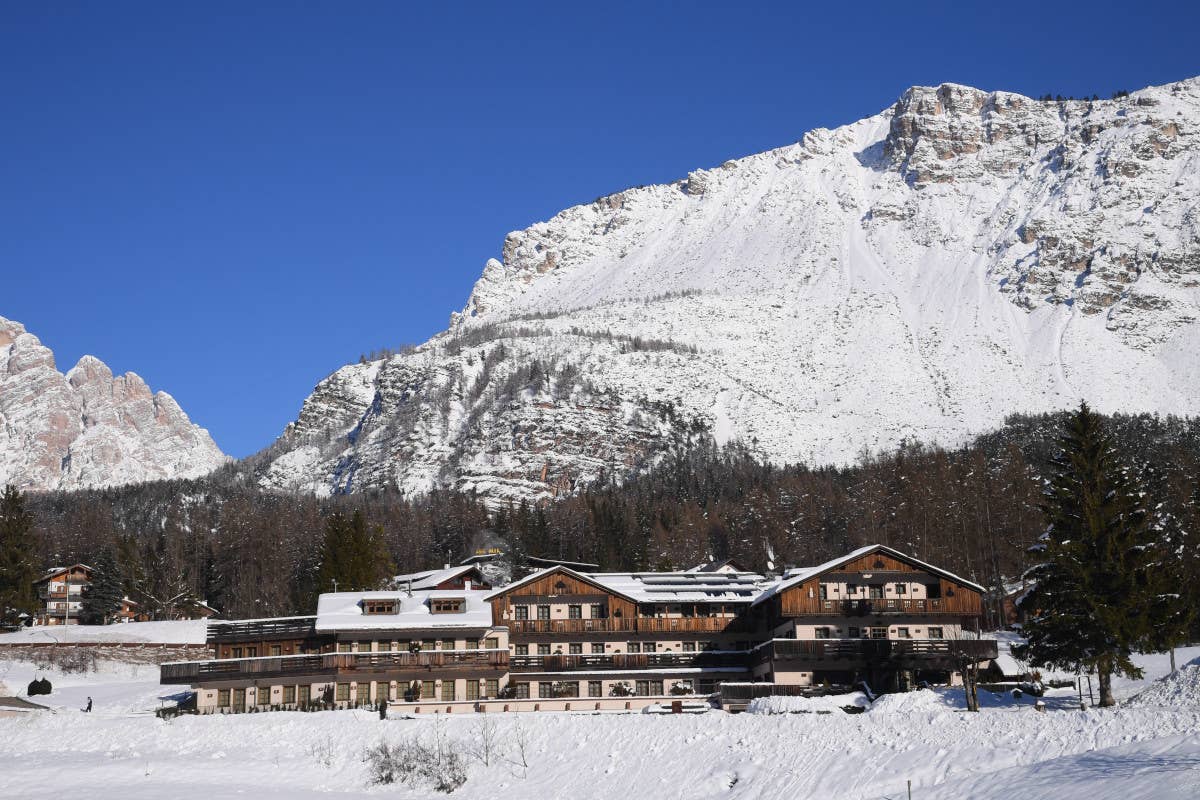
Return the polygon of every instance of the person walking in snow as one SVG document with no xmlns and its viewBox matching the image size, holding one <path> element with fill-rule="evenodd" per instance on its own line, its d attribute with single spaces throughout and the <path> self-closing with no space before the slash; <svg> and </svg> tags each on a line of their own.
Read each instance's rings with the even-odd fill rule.
<svg viewBox="0 0 1200 800">
<path fill-rule="evenodd" d="M 93 701 L 90 695 L 87 699 L 87 703 L 85 709 L 84 708 L 85 713 L 91 713 L 93 706 Z"/>
</svg>

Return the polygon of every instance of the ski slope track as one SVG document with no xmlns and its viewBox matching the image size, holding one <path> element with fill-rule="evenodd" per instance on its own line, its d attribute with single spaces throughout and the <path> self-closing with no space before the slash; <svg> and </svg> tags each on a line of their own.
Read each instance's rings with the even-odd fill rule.
<svg viewBox="0 0 1200 800">
<path fill-rule="evenodd" d="M 679 182 L 620 191 L 507 236 L 500 259 L 489 259 L 463 310 L 452 315 L 448 330 L 409 352 L 342 368 L 317 386 L 296 420 L 258 463 L 258 477 L 265 486 L 326 493 L 392 485 L 411 492 L 441 486 L 475 489 L 494 502 L 543 498 L 649 465 L 674 443 L 707 430 L 720 441 L 739 439 L 772 461 L 840 464 L 911 438 L 952 446 L 1000 424 L 1007 413 L 1061 410 L 1086 399 L 1101 411 L 1200 414 L 1200 77 L 1109 100 L 1049 102 L 951 84 L 911 88 L 882 113 L 841 128 L 812 130 L 795 144 L 693 172 Z"/>
</svg>

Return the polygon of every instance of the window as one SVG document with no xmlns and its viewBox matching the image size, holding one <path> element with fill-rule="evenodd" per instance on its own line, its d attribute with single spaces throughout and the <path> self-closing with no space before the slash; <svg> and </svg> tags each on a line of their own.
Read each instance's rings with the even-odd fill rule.
<svg viewBox="0 0 1200 800">
<path fill-rule="evenodd" d="M 547 643 L 539 643 L 537 646 L 538 655 L 550 655 L 550 645 Z"/>
<path fill-rule="evenodd" d="M 479 641 L 472 639 L 468 639 L 464 642 L 466 650 L 479 650 Z"/>
<path fill-rule="evenodd" d="M 833 609 L 832 608 L 832 601 L 828 600 L 825 600 L 823 604 L 824 605 L 824 609 L 829 610 Z"/>
<path fill-rule="evenodd" d="M 550 682 L 538 682 L 538 697 L 542 699 L 554 697 L 553 688 L 553 684 Z"/>
<path fill-rule="evenodd" d="M 516 683 L 514 695 L 516 699 L 529 699 L 530 695 L 530 687 L 529 683 Z"/>
<path fill-rule="evenodd" d="M 830 639 L 830 628 L 826 627 L 816 627 L 814 630 L 814 639 Z"/>
<path fill-rule="evenodd" d="M 470 701 L 479 700 L 479 681 L 472 679 L 468 679 L 466 682 L 466 700 Z"/>
<path fill-rule="evenodd" d="M 373 643 L 370 641 L 363 641 L 358 643 L 358 652 L 363 653 L 369 653 L 373 651 Z"/>
<path fill-rule="evenodd" d="M 903 639 L 907 639 L 911 638 L 910 632 L 908 627 L 897 627 L 897 638 Z"/>
<path fill-rule="evenodd" d="M 421 683 L 421 692 L 420 699 L 427 700 L 432 700 L 436 699 L 436 695 L 435 691 L 436 685 L 434 680 L 423 680 Z"/>
<path fill-rule="evenodd" d="M 696 652 L 696 642 L 681 642 L 681 648 L 683 652 Z"/>
<path fill-rule="evenodd" d="M 302 685 L 298 687 L 298 704 L 308 704 L 311 700 L 311 685 Z"/>
<path fill-rule="evenodd" d="M 604 617 L 604 607 L 600 604 L 591 604 L 590 609 L 590 616 L 594 619 L 599 619 Z"/>
<path fill-rule="evenodd" d="M 939 626 L 932 626 L 928 628 L 928 638 L 933 639 L 940 639 L 944 638 L 943 632 L 943 628 Z"/>
<path fill-rule="evenodd" d="M 257 691 L 256 700 L 258 705 L 269 705 L 271 701 L 271 691 L 270 687 L 263 686 L 265 687 L 258 687 Z"/>
<path fill-rule="evenodd" d="M 443 680 L 441 687 L 441 700 L 445 702 L 455 701 L 455 680 Z"/>
<path fill-rule="evenodd" d="M 350 698 L 350 683 L 338 683 L 336 687 L 336 693 L 335 700 L 341 702 L 348 702 Z"/>
<path fill-rule="evenodd" d="M 284 686 L 282 690 L 282 704 L 289 705 L 296 703 L 296 686 Z"/>
<path fill-rule="evenodd" d="M 455 639 L 444 639 L 441 643 L 441 649 L 445 651 L 448 650 L 455 650 Z"/>
<path fill-rule="evenodd" d="M 396 613 L 396 600 L 365 600 L 363 604 L 363 611 L 364 615 L 392 614 Z"/>
<path fill-rule="evenodd" d="M 573 604 L 568 606 L 568 619 L 582 619 L 582 606 Z"/>
<path fill-rule="evenodd" d="M 432 614 L 461 613 L 465 610 L 465 604 L 463 599 L 459 598 L 436 598 L 430 600 L 430 609 Z"/>
<path fill-rule="evenodd" d="M 847 583 L 847 595 L 852 597 L 857 595 L 859 591 L 859 586 L 855 583 Z"/>
<path fill-rule="evenodd" d="M 252 658 L 257 657 L 258 650 L 256 646 L 248 646 L 246 649 L 246 654 L 248 658 Z"/>
<path fill-rule="evenodd" d="M 594 654 L 601 654 L 601 655 L 605 653 L 605 644 L 602 642 L 593 642 L 591 645 L 591 653 Z"/>
<path fill-rule="evenodd" d="M 485 647 L 488 649 L 499 649 L 499 637 L 487 637 L 485 640 Z"/>
<path fill-rule="evenodd" d="M 537 619 L 540 620 L 546 621 L 550 620 L 550 605 L 539 605 L 537 608 Z"/>
<path fill-rule="evenodd" d="M 657 643 L 653 642 L 647 642 L 643 644 L 643 652 L 648 653 L 653 653 L 657 651 Z"/>
<path fill-rule="evenodd" d="M 649 683 L 649 690 L 651 695 L 660 696 L 664 694 L 663 687 L 663 680 L 651 680 Z"/>
<path fill-rule="evenodd" d="M 217 706 L 221 708 L 228 708 L 230 705 L 230 689 L 218 689 Z"/>
<path fill-rule="evenodd" d="M 822 583 L 819 587 L 819 597 L 822 601 L 828 599 L 828 586 Z"/>
<path fill-rule="evenodd" d="M 879 585 L 872 585 L 868 587 L 870 599 L 883 599 L 883 587 Z"/>
<path fill-rule="evenodd" d="M 859 638 L 860 634 L 858 627 L 848 627 L 848 638 Z"/>
<path fill-rule="evenodd" d="M 245 707 L 246 691 L 244 688 L 232 689 L 232 706 L 237 709 L 241 709 Z"/>
<path fill-rule="evenodd" d="M 230 652 L 231 656 L 230 657 L 235 659 L 243 657 L 243 652 L 244 652 L 242 647 L 233 647 Z"/>
<path fill-rule="evenodd" d="M 869 638 L 874 639 L 888 639 L 888 629 L 885 627 L 872 627 L 868 629 L 869 631 Z"/>
<path fill-rule="evenodd" d="M 645 680 L 637 680 L 635 683 L 635 694 L 639 696 L 645 696 L 649 695 L 649 681 Z"/>
<path fill-rule="evenodd" d="M 582 643 L 574 642 L 568 644 L 569 650 L 569 654 L 575 655 L 582 654 Z"/>
<path fill-rule="evenodd" d="M 897 583 L 895 586 L 896 593 L 902 595 L 907 594 L 907 584 L 903 583 Z"/>
<path fill-rule="evenodd" d="M 629 642 L 627 645 L 627 653 L 641 653 L 641 644 L 638 642 Z"/>
<path fill-rule="evenodd" d="M 272 645 L 269 649 L 269 654 L 276 657 L 282 655 L 282 649 L 280 645 Z"/>
<path fill-rule="evenodd" d="M 340 653 L 347 653 L 351 652 L 352 647 L 352 643 L 348 642 L 339 642 L 337 646 L 337 651 Z"/>
<path fill-rule="evenodd" d="M 518 605 L 513 608 L 515 620 L 529 620 L 529 607 L 526 605 Z"/>
<path fill-rule="evenodd" d="M 522 656 L 527 656 L 529 653 L 528 644 L 514 644 L 515 650 L 515 655 Z"/>
<path fill-rule="evenodd" d="M 588 697 L 603 697 L 602 681 L 596 680 L 590 680 L 588 683 Z"/>
<path fill-rule="evenodd" d="M 498 683 L 498 679 L 492 678 L 486 680 L 486 687 L 485 689 L 487 698 L 494 698 L 498 696 L 499 692 Z"/>
</svg>

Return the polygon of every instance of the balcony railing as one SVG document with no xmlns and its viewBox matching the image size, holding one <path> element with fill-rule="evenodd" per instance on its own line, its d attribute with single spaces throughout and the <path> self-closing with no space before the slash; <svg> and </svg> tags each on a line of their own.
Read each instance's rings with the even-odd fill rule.
<svg viewBox="0 0 1200 800">
<path fill-rule="evenodd" d="M 826 599 L 818 600 L 815 609 L 807 609 L 798 613 L 806 615 L 829 615 L 864 616 L 878 614 L 899 614 L 964 613 L 950 610 L 942 598 L 917 599 L 887 598 L 885 599 Z"/>
<path fill-rule="evenodd" d="M 207 621 L 207 642 L 247 640 L 261 640 L 295 638 L 302 638 L 312 635 L 315 630 L 316 616 L 297 617 L 254 620 Z"/>
<path fill-rule="evenodd" d="M 615 633 L 644 633 L 747 632 L 754 630 L 754 625 L 742 619 L 730 617 L 611 617 L 598 619 L 514 620 L 507 622 L 510 634 L 529 634 L 534 633 L 565 634 L 594 632 Z"/>
<path fill-rule="evenodd" d="M 859 639 L 793 640 L 778 639 L 765 644 L 759 648 L 760 660 L 849 661 L 880 663 L 891 662 L 902 664 L 934 661 L 948 663 L 964 657 L 977 661 L 995 658 L 997 654 L 997 643 L 992 640 L 965 639 L 961 640 L 931 639 Z"/>
<path fill-rule="evenodd" d="M 338 675 L 403 670 L 430 670 L 438 668 L 473 668 L 506 669 L 509 661 L 508 651 L 504 649 L 482 649 L 478 650 L 444 651 L 351 653 L 332 653 L 166 663 L 161 665 L 160 682 L 166 684 L 185 684 L 208 680 L 231 680 L 313 675 L 332 678 Z"/>
<path fill-rule="evenodd" d="M 750 654 L 742 652 L 701 652 L 679 653 L 575 654 L 531 655 L 515 655 L 510 658 L 510 669 L 515 670 L 552 672 L 580 670 L 629 670 L 670 667 L 749 667 Z"/>
</svg>

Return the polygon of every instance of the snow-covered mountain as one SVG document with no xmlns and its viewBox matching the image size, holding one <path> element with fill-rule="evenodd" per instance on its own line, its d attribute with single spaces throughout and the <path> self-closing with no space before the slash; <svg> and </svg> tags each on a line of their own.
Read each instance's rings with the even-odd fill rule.
<svg viewBox="0 0 1200 800">
<path fill-rule="evenodd" d="M 132 372 L 116 378 L 102 361 L 86 355 L 65 375 L 56 370 L 54 354 L 20 324 L 0 317 L 0 483 L 34 490 L 75 489 L 206 474 L 227 461 L 206 431 L 190 422 L 173 398 L 163 392 L 153 394 L 141 378 Z"/>
<path fill-rule="evenodd" d="M 676 183 L 632 189 L 572 209 L 506 237 L 501 260 L 489 260 L 463 311 L 452 315 L 450 329 L 410 352 L 342 368 L 318 385 L 298 416 L 258 465 L 263 485 L 326 492 L 386 485 L 475 487 L 493 499 L 538 497 L 649 462 L 674 440 L 707 429 L 719 440 L 740 438 L 771 460 L 835 464 L 912 437 L 951 445 L 1000 423 L 1007 412 L 1064 409 L 1085 398 L 1101 411 L 1200 412 L 1200 77 L 1110 100 L 1049 102 L 951 84 L 908 89 L 889 110 L 844 127 L 811 131 L 795 144 L 694 172 Z"/>
</svg>

